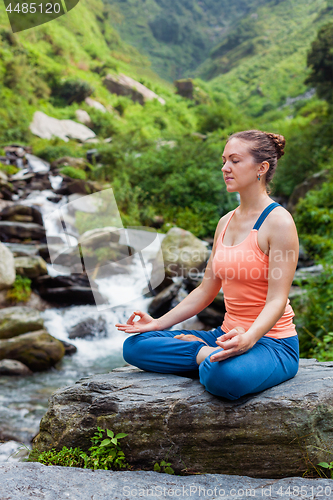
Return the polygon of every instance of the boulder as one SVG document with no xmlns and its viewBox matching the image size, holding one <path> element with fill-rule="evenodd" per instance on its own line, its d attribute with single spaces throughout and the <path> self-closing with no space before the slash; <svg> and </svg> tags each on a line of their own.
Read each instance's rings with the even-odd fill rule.
<svg viewBox="0 0 333 500">
<path fill-rule="evenodd" d="M 79 338 L 90 338 L 99 337 L 99 338 L 107 336 L 107 328 L 105 319 L 102 316 L 97 319 L 91 318 L 84 320 L 76 325 L 70 329 L 68 336 L 70 339 Z"/>
<path fill-rule="evenodd" d="M 74 355 L 77 351 L 77 347 L 74 345 L 68 342 L 61 340 L 62 343 L 65 349 L 65 356 L 70 356 Z"/>
<path fill-rule="evenodd" d="M 71 500 L 85 500 L 89 499 L 104 500 L 117 499 L 121 500 L 147 498 L 154 500 L 161 498 L 188 498 L 192 500 L 213 499 L 236 500 L 248 498 L 278 500 L 286 500 L 295 499 L 310 500 L 317 499 L 328 500 L 333 489 L 333 480 L 324 478 L 309 479 L 300 477 L 280 479 L 258 479 L 245 476 L 214 474 L 179 476 L 159 473 L 152 471 L 112 471 L 82 469 L 69 467 L 53 466 L 46 466 L 40 463 L 22 462 L 8 462 L 0 465 L 0 479 L 3 498 L 7 500 L 35 500 L 44 498 L 48 500 L 57 500 L 67 498 Z M 153 467 L 154 460 L 153 456 L 151 462 Z"/>
<path fill-rule="evenodd" d="M 188 78 L 189 79 L 183 79 L 175 81 L 174 84 L 177 89 L 177 94 L 181 95 L 181 96 L 189 99 L 193 99 L 193 92 L 194 88 L 192 79 Z"/>
<path fill-rule="evenodd" d="M 41 276 L 35 279 L 33 283 L 34 288 L 44 300 L 63 306 L 93 304 L 107 302 L 107 299 L 98 291 L 98 287 L 94 282 L 90 282 L 86 274 L 80 274 L 82 275 L 59 276 L 54 277 L 48 276 Z"/>
<path fill-rule="evenodd" d="M 43 371 L 49 369 L 62 359 L 65 353 L 65 348 L 60 340 L 53 337 L 45 330 L 39 330 L 37 331 L 23 334 L 16 337 L 4 340 L 0 340 L 0 359 L 12 359 L 17 360 L 26 365 L 31 371 Z"/>
<path fill-rule="evenodd" d="M 76 193 L 85 195 L 94 193 L 102 190 L 104 188 L 98 183 L 93 181 L 89 181 L 81 179 L 74 179 L 64 176 L 63 175 L 65 182 L 61 183 L 61 187 L 55 190 L 55 194 L 68 195 Z"/>
<path fill-rule="evenodd" d="M 66 142 L 70 139 L 76 139 L 83 142 L 90 138 L 95 138 L 96 134 L 86 126 L 80 123 L 80 124 L 72 120 L 61 120 L 51 117 L 40 111 L 36 111 L 34 114 L 33 119 L 29 126 L 31 132 L 41 138 L 46 139 L 50 139 L 54 136 L 59 138 Z"/>
<path fill-rule="evenodd" d="M 76 168 L 85 169 L 87 165 L 87 161 L 83 158 L 78 158 L 67 156 L 65 156 L 53 161 L 50 166 L 51 170 L 54 170 L 64 166 L 71 166 Z"/>
<path fill-rule="evenodd" d="M 46 263 L 42 257 L 38 256 L 22 256 L 14 259 L 16 272 L 17 274 L 31 278 L 35 278 L 39 276 L 44 275 L 48 273 Z"/>
<path fill-rule="evenodd" d="M 33 372 L 25 365 L 19 361 L 14 360 L 10 359 L 4 359 L 0 360 L 0 375 L 22 376 L 32 375 Z"/>
<path fill-rule="evenodd" d="M 25 306 L 16 306 L 0 309 L 0 339 L 7 339 L 26 333 L 42 329 L 44 325 L 43 319 L 41 317 L 39 311 L 33 309 Z"/>
<path fill-rule="evenodd" d="M 309 282 L 309 278 L 311 281 L 311 278 L 319 276 L 323 271 L 323 265 L 321 264 L 311 266 L 307 267 L 303 267 L 299 269 L 296 270 L 294 276 L 293 281 L 294 285 L 299 283 L 303 285 Z"/>
<path fill-rule="evenodd" d="M 103 82 L 104 86 L 108 89 L 109 92 L 119 95 L 128 96 L 135 102 L 139 102 L 142 106 L 147 100 L 157 99 L 161 104 L 165 105 L 165 100 L 143 85 L 130 77 L 123 74 L 115 75 L 108 74 L 105 78 Z"/>
<path fill-rule="evenodd" d="M 90 117 L 87 111 L 81 109 L 77 109 L 75 112 L 75 116 L 77 121 L 84 124 L 85 125 L 90 128 L 91 126 L 92 128 L 92 122 Z"/>
<path fill-rule="evenodd" d="M 177 283 L 173 283 L 164 289 L 156 295 L 150 303 L 148 307 L 148 313 L 155 318 L 161 317 L 170 310 L 172 301 L 176 296 L 181 286 L 181 282 Z"/>
<path fill-rule="evenodd" d="M 208 306 L 200 312 L 197 315 L 200 321 L 209 326 L 213 328 L 217 328 L 217 327 L 222 325 L 224 319 L 225 311 L 221 310 L 222 311 L 217 311 L 217 310 L 210 306 Z"/>
<path fill-rule="evenodd" d="M 245 396 L 238 400 L 232 401 L 214 396 L 207 392 L 197 379 L 174 375 L 146 372 L 133 367 L 118 368 L 109 373 L 84 378 L 74 385 L 57 390 L 50 398 L 48 411 L 41 420 L 40 431 L 34 441 L 34 447 L 40 450 L 76 446 L 87 449 L 97 426 L 129 434 L 121 447 L 132 467 L 151 468 L 153 462 L 159 462 L 167 456 L 177 474 L 185 468 L 199 473 L 226 474 L 247 474 L 252 477 L 277 478 L 301 475 L 308 467 L 309 463 L 316 464 L 331 457 L 321 448 L 333 449 L 333 362 L 320 363 L 313 359 L 302 359 L 298 373 L 295 378 L 259 393 Z"/>
<path fill-rule="evenodd" d="M 0 186 L 2 185 L 6 185 L 8 182 L 8 177 L 5 172 L 4 173 L 1 169 L 0 172 Z"/>
<path fill-rule="evenodd" d="M 28 307 L 37 311 L 41 312 L 54 306 L 45 301 L 36 293 L 32 291 L 28 300 L 26 301 L 15 301 L 15 308 L 20 307 Z M 13 306 L 13 302 L 7 296 L 7 290 L 2 290 L 0 293 L 0 310 Z"/>
<path fill-rule="evenodd" d="M 78 242 L 79 243 L 86 246 L 86 247 L 97 248 L 102 244 L 106 244 L 111 242 L 118 243 L 120 236 L 119 228 L 113 226 L 109 226 L 111 227 L 97 228 L 87 231 L 80 236 Z"/>
<path fill-rule="evenodd" d="M 89 106 L 94 108 L 106 114 L 107 110 L 104 106 L 104 105 L 97 101 L 89 97 L 88 96 L 85 100 L 85 103 Z"/>
<path fill-rule="evenodd" d="M 21 221 L 20 217 L 29 217 L 30 220 L 25 221 L 27 222 L 34 222 L 35 224 L 39 224 L 43 227 L 43 218 L 41 212 L 37 208 L 26 205 L 15 204 L 5 208 L 0 212 L 0 217 L 2 220 Z"/>
<path fill-rule="evenodd" d="M 190 232 L 180 228 L 174 227 L 168 231 L 162 242 L 161 249 L 153 262 L 152 275 L 160 270 L 163 265 L 167 276 L 174 277 L 178 276 L 185 277 L 199 274 L 205 266 L 209 255 L 209 251 L 204 243 Z"/>
<path fill-rule="evenodd" d="M 48 196 L 47 199 L 48 200 L 54 203 L 58 203 L 62 200 L 62 196 L 60 195 L 50 195 L 52 196 Z"/>
<path fill-rule="evenodd" d="M 0 290 L 8 288 L 14 283 L 16 276 L 14 260 L 14 257 L 11 251 L 4 244 L 0 243 Z"/>
<path fill-rule="evenodd" d="M 35 240 L 41 240 L 45 239 L 46 233 L 44 227 L 38 224 L 25 222 L 0 221 L 0 239 L 6 241 L 13 239 L 11 238 L 22 240 L 28 239 Z"/>
</svg>

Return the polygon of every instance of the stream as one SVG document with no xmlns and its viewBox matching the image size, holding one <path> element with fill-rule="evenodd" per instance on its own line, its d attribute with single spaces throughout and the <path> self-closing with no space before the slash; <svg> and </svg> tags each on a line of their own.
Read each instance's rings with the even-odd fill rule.
<svg viewBox="0 0 333 500">
<path fill-rule="evenodd" d="M 1 376 L 0 381 L 1 385 L 0 400 L 0 425 L 8 441 L 0 445 L 0 462 L 18 460 L 16 456 L 10 456 L 23 445 L 31 448 L 31 439 L 38 433 L 40 420 L 47 410 L 48 399 L 56 389 L 73 384 L 82 377 L 100 373 L 106 373 L 115 368 L 126 364 L 122 356 L 122 344 L 128 334 L 118 331 L 114 325 L 118 322 L 125 322 L 135 308 L 146 312 L 152 298 L 147 298 L 142 295 L 141 264 L 139 252 L 135 254 L 130 270 L 130 274 L 120 274 L 96 280 L 99 291 L 108 299 L 108 304 L 101 309 L 94 305 L 86 305 L 47 309 L 41 313 L 46 330 L 56 338 L 73 343 L 77 348 L 77 352 L 72 356 L 63 358 L 57 366 L 46 372 L 37 372 L 27 377 L 19 377 Z M 64 237 L 48 215 L 69 203 L 66 195 L 57 205 L 46 198 L 54 194 L 52 190 L 43 191 L 34 191 L 25 199 L 16 199 L 23 204 L 36 206 L 41 210 L 46 230 L 48 235 Z M 76 338 L 72 340 L 67 337 L 71 327 L 88 318 L 100 319 L 106 323 L 106 337 L 100 338 L 95 336 L 91 339 Z M 30 171 L 45 171 L 47 164 L 34 157 L 30 164 Z M 154 243 L 149 246 L 148 254 L 152 259 L 158 250 L 164 235 L 159 234 Z M 62 177 L 50 175 L 49 177 L 53 190 L 60 186 Z M 59 274 L 66 274 L 66 270 L 62 272 L 48 263 L 48 273 L 52 276 Z M 150 276 L 152 264 L 148 263 L 145 270 Z M 172 329 L 176 329 L 181 325 L 175 325 Z M 116 303 L 116 307 L 111 306 Z"/>
</svg>

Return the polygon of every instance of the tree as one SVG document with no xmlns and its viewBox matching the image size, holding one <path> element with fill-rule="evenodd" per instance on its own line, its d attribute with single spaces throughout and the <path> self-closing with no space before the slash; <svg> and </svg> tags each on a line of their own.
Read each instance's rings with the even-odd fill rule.
<svg viewBox="0 0 333 500">
<path fill-rule="evenodd" d="M 311 84 L 315 87 L 319 97 L 325 99 L 329 102 L 333 103 L 333 21 L 321 27 L 319 31 L 317 37 L 314 41 L 307 57 L 307 64 L 312 70 L 305 82 L 307 84 Z"/>
</svg>

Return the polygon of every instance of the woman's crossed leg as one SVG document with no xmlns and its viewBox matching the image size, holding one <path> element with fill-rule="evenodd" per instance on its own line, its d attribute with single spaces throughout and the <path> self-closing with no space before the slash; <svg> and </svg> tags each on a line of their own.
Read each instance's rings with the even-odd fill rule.
<svg viewBox="0 0 333 500">
<path fill-rule="evenodd" d="M 207 345 L 220 351 L 223 349 L 216 347 L 216 339 L 225 333 L 219 328 L 207 332 L 203 331 L 185 330 L 170 331 L 166 330 L 145 332 L 128 337 L 124 342 L 123 353 L 125 361 L 144 370 L 161 373 L 178 373 L 199 370 L 199 379 L 207 391 L 217 396 L 221 396 L 232 400 L 237 399 L 244 395 L 260 391 L 278 384 L 295 376 L 298 369 L 298 340 L 297 336 L 284 339 L 275 339 L 268 337 L 263 337 L 248 351 L 238 356 L 230 357 L 222 361 L 214 362 L 210 361 L 211 353 L 214 349 L 209 350 Z M 191 341 L 187 341 L 174 337 L 180 335 L 192 335 L 196 338 Z M 200 363 L 200 356 L 199 351 L 204 352 L 203 346 L 209 353 Z"/>
</svg>

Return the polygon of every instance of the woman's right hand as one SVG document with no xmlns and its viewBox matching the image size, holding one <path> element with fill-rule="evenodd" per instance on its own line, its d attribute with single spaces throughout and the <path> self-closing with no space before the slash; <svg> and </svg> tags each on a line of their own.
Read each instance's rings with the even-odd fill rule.
<svg viewBox="0 0 333 500">
<path fill-rule="evenodd" d="M 140 333 L 150 331 L 159 330 L 161 329 L 158 320 L 153 318 L 147 313 L 140 311 L 134 311 L 129 318 L 125 324 L 118 324 L 120 323 L 115 324 L 118 330 L 123 331 L 127 333 Z M 140 316 L 140 319 L 136 321 L 133 320 L 136 316 Z"/>
</svg>

